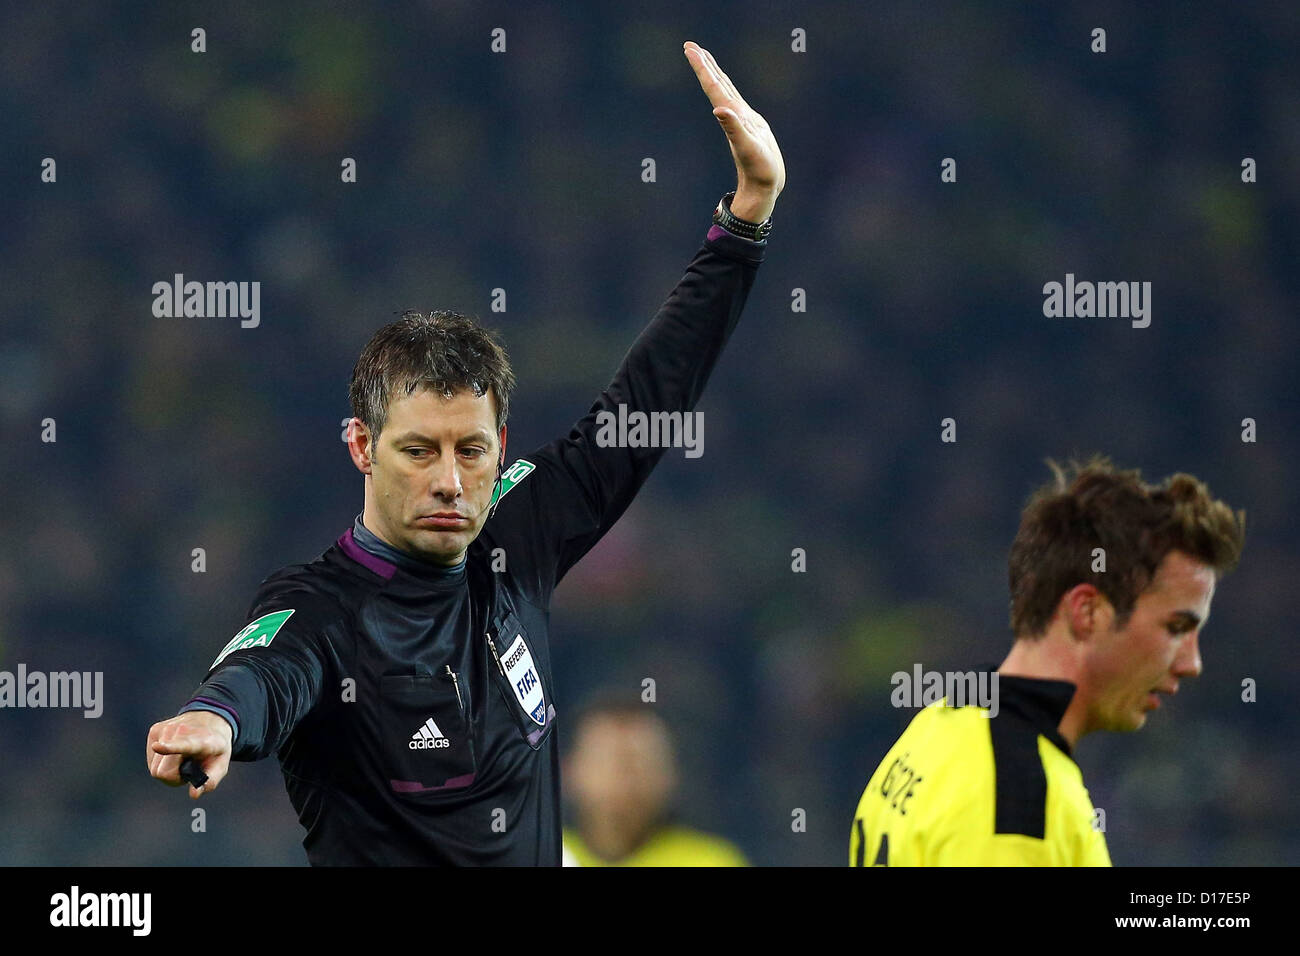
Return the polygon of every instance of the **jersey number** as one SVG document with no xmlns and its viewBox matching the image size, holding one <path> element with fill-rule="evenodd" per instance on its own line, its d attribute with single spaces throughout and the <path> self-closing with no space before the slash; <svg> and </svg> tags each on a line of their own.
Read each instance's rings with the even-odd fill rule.
<svg viewBox="0 0 1300 956">
<path fill-rule="evenodd" d="M 865 832 L 861 818 L 855 821 L 858 837 L 856 866 L 861 867 L 865 866 L 865 855 L 866 849 Z M 888 833 L 882 835 L 880 845 L 873 866 L 888 866 Z"/>
</svg>

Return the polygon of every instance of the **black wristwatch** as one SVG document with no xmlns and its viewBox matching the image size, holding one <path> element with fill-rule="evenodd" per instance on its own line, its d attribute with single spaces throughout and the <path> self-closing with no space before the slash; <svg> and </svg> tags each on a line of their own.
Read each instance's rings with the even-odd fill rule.
<svg viewBox="0 0 1300 956">
<path fill-rule="evenodd" d="M 772 230 L 772 220 L 770 216 L 762 223 L 754 223 L 742 220 L 733 215 L 730 209 L 731 202 L 735 195 L 734 189 L 723 196 L 714 212 L 713 222 L 729 232 L 753 241 L 762 241 L 766 239 Z"/>
</svg>

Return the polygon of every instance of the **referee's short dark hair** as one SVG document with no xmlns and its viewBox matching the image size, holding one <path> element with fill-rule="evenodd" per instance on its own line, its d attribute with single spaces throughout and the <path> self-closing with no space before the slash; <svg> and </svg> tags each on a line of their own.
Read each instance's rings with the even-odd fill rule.
<svg viewBox="0 0 1300 956">
<path fill-rule="evenodd" d="M 1189 474 L 1177 473 L 1158 485 L 1144 483 L 1138 470 L 1120 471 L 1104 456 L 1095 456 L 1083 465 L 1071 461 L 1067 470 L 1049 460 L 1055 479 L 1034 493 L 1025 507 L 1009 558 L 1012 630 L 1018 639 L 1043 635 L 1064 592 L 1081 583 L 1090 583 L 1105 595 L 1116 610 L 1116 628 L 1125 626 L 1141 593 L 1150 585 L 1163 558 L 1175 549 L 1212 568 L 1220 578 L 1237 564 L 1244 542 L 1244 514 L 1213 498 L 1205 484 Z M 1105 571 L 1093 571 L 1096 548 L 1104 549 Z"/>
<path fill-rule="evenodd" d="M 491 392 L 495 399 L 497 431 L 507 420 L 510 394 L 516 382 L 506 352 L 494 333 L 461 313 L 444 310 L 425 312 L 407 310 L 400 319 L 379 329 L 366 344 L 354 368 L 348 392 L 354 416 L 362 421 L 375 439 L 386 424 L 390 402 L 425 388 L 450 396 L 460 389 L 470 389 L 477 397 Z"/>
</svg>

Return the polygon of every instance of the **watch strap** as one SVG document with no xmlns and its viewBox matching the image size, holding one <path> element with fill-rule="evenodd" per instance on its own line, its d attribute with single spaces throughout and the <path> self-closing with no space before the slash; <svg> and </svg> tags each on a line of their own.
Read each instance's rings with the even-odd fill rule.
<svg viewBox="0 0 1300 956">
<path fill-rule="evenodd" d="M 733 234 L 752 241 L 763 241 L 770 235 L 772 228 L 772 219 L 770 215 L 763 223 L 753 223 L 738 218 L 731 211 L 730 206 L 735 194 L 734 190 L 725 194 L 719 202 L 713 214 L 713 222 L 729 232 Z"/>
</svg>

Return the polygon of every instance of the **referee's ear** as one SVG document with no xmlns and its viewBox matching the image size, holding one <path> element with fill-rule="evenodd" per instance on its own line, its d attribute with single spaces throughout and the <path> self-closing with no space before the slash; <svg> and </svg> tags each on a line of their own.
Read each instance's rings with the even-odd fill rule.
<svg viewBox="0 0 1300 956">
<path fill-rule="evenodd" d="M 347 444 L 350 457 L 359 471 L 367 475 L 371 474 L 373 444 L 367 426 L 358 418 L 354 417 L 348 423 L 344 436 Z"/>
</svg>

